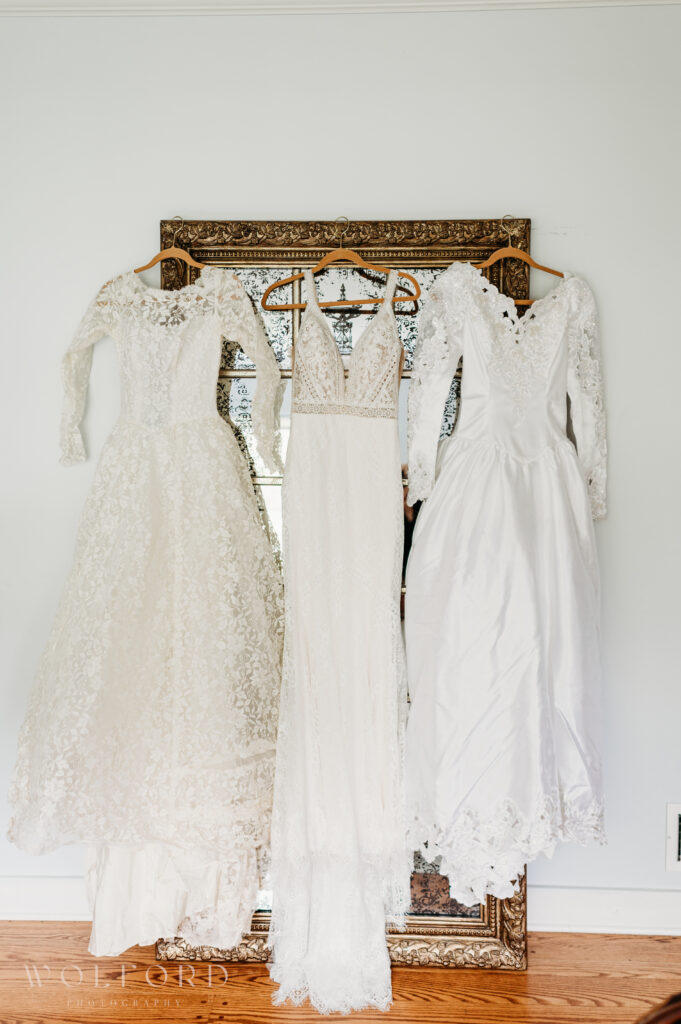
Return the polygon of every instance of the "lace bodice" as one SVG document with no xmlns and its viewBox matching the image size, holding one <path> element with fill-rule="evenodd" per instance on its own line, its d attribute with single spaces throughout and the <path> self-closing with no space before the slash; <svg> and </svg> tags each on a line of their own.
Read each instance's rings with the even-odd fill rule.
<svg viewBox="0 0 681 1024">
<path fill-rule="evenodd" d="M 296 344 L 293 383 L 293 413 L 338 413 L 374 417 L 396 417 L 398 374 L 402 351 L 391 302 L 397 279 L 397 272 L 393 270 L 389 274 L 383 303 L 354 346 L 347 380 L 342 359 L 332 332 L 319 306 L 312 271 L 306 271 L 307 305 Z"/>
<path fill-rule="evenodd" d="M 62 463 L 69 464 L 86 458 L 80 424 L 83 416 L 94 342 L 105 336 L 114 337 L 121 367 L 122 396 L 121 418 L 138 422 L 142 427 L 156 431 L 175 423 L 217 416 L 216 389 L 223 336 L 238 343 L 257 368 L 257 386 L 253 406 L 253 432 L 260 454 L 267 466 L 276 471 L 282 470 L 277 425 L 281 392 L 279 367 L 262 326 L 242 285 L 228 268 L 207 267 L 195 282 L 175 292 L 146 286 L 132 271 L 105 283 L 89 307 L 63 360 L 64 403 L 61 432 Z"/>
<path fill-rule="evenodd" d="M 409 503 L 428 497 L 434 484 L 436 455 L 443 407 L 461 355 L 464 359 L 461 411 L 455 431 L 457 437 L 486 438 L 513 457 L 529 461 L 543 450 L 566 440 L 566 391 L 570 399 L 571 418 L 578 454 L 588 487 L 594 519 L 606 514 L 606 430 L 596 308 L 591 288 L 580 277 L 566 276 L 519 320 L 512 299 L 504 295 L 469 263 L 458 263 L 445 270 L 431 290 L 424 308 L 415 355 L 409 399 Z"/>
</svg>

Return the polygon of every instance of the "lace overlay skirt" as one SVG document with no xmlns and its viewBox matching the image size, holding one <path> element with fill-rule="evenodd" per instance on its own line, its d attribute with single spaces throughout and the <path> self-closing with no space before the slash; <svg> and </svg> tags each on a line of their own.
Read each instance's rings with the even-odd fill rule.
<svg viewBox="0 0 681 1024">
<path fill-rule="evenodd" d="M 90 875 L 91 902 L 98 917 L 92 930 L 97 952 L 116 953 L 134 943 L 151 941 L 151 931 L 138 922 L 159 919 L 160 891 L 174 895 L 163 903 L 163 931 L 174 930 L 188 911 L 204 916 L 203 940 L 235 938 L 253 909 L 242 907 L 243 894 L 231 890 L 227 876 L 241 873 L 244 893 L 257 889 L 256 850 L 269 839 L 283 626 L 282 581 L 258 510 L 248 472 L 230 429 L 216 416 L 152 432 L 121 421 L 105 446 L 82 517 L 73 564 L 40 667 L 21 736 L 11 795 L 14 811 L 9 836 L 26 852 L 43 853 L 73 842 L 94 847 Z M 215 899 L 221 908 L 219 926 L 213 914 Z"/>
</svg>

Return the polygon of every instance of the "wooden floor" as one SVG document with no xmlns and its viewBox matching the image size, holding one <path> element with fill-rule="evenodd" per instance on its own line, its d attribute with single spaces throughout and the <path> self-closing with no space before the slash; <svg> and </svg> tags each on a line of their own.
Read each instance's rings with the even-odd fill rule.
<svg viewBox="0 0 681 1024">
<path fill-rule="evenodd" d="M 95 959 L 86 953 L 89 926 L 85 923 L 0 922 L 0 1021 L 4 1024 L 70 1024 L 84 1021 L 111 1024 L 162 1024 L 230 1022 L 241 1024 L 318 1021 L 320 1016 L 307 1007 L 274 1008 L 271 1003 L 273 987 L 264 966 L 230 965 L 226 983 L 219 965 L 191 965 L 175 963 L 158 964 L 152 947 L 135 947 L 122 957 Z M 497 971 L 398 968 L 393 971 L 394 1006 L 388 1014 L 370 1012 L 352 1015 L 350 1021 L 389 1021 L 425 1024 L 560 1024 L 567 1023 L 630 1024 L 650 1008 L 681 989 L 681 938 L 538 933 L 530 935 L 528 972 L 516 973 Z"/>
</svg>

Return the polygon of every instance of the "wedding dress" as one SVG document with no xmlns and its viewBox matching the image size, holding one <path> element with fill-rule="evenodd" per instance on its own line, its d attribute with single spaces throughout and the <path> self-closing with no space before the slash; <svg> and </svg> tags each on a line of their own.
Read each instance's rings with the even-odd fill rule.
<svg viewBox="0 0 681 1024">
<path fill-rule="evenodd" d="M 234 945 L 249 926 L 258 887 L 258 856 L 269 837 L 283 625 L 281 578 L 258 511 L 250 476 L 233 433 L 216 412 L 216 388 L 223 335 L 239 344 L 256 365 L 258 380 L 253 407 L 253 430 L 262 456 L 275 468 L 279 460 L 275 427 L 281 380 L 276 360 L 240 282 L 225 268 L 205 268 L 195 283 L 172 292 L 146 286 L 133 272 L 106 283 L 89 308 L 63 362 L 65 397 L 61 441 L 64 464 L 86 458 L 80 429 L 94 342 L 109 334 L 116 342 L 122 381 L 122 414 L 103 450 L 81 521 L 74 559 L 21 731 L 11 796 L 15 808 L 9 837 L 28 853 L 39 854 L 70 843 L 89 844 L 87 884 L 93 916 L 91 952 L 112 955 L 166 934 L 223 946 Z"/>
<path fill-rule="evenodd" d="M 606 434 L 595 303 L 588 285 L 578 277 L 568 276 L 518 320 L 513 302 L 469 264 L 454 264 L 437 279 L 424 306 L 409 398 L 409 504 L 426 498 L 417 519 L 406 579 L 406 636 L 410 707 L 406 744 L 407 809 L 411 841 L 430 861 L 439 856 L 454 898 L 467 905 L 481 901 L 488 894 L 507 898 L 525 863 L 543 853 L 550 855 L 559 840 L 603 840 L 603 799 L 599 739 L 599 575 L 592 519 L 606 514 Z M 464 355 L 460 413 L 454 432 L 437 449 L 443 408 L 460 356 Z M 568 392 L 576 447 L 566 434 Z"/>
<path fill-rule="evenodd" d="M 284 553 L 286 632 L 272 830 L 273 907 L 270 940 L 273 951 L 272 976 L 280 985 L 275 1002 L 309 1000 L 321 1012 L 357 1010 L 370 1005 L 386 1009 L 391 1001 L 390 966 L 385 933 L 386 918 L 399 922 L 408 908 L 410 870 L 405 841 L 402 789 L 402 737 L 406 695 L 399 607 L 403 537 L 401 466 L 396 411 L 402 350 L 391 305 L 397 273 L 390 273 L 384 302 L 355 345 L 346 382 L 343 363 L 333 335 L 317 303 L 312 273 L 306 272 L 307 304 L 295 350 L 292 420 L 283 485 Z"/>
</svg>

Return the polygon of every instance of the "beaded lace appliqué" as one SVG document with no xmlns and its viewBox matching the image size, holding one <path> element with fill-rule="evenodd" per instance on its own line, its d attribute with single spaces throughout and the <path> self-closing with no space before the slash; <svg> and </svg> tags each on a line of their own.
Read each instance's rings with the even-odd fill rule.
<svg viewBox="0 0 681 1024">
<path fill-rule="evenodd" d="M 394 290 L 395 272 L 391 272 L 383 304 L 354 346 L 347 379 L 341 356 L 331 329 L 317 303 L 311 273 L 306 276 L 309 298 L 296 348 L 293 381 L 293 413 L 346 414 L 364 417 L 395 417 L 398 385 L 398 373 L 402 349 L 390 301 Z"/>
<path fill-rule="evenodd" d="M 497 290 L 477 269 L 466 263 L 453 265 L 439 277 L 426 300 L 416 347 L 409 399 L 409 455 L 410 501 L 427 497 L 433 487 L 438 433 L 433 428 L 432 391 L 439 375 L 453 375 L 462 346 L 464 325 L 480 325 L 489 339 L 488 371 L 512 394 L 517 424 L 523 420 L 529 403 L 545 383 L 557 349 L 567 334 L 568 358 L 568 390 L 579 457 L 586 477 L 594 519 L 605 515 L 606 464 L 607 452 L 603 381 L 601 373 L 596 308 L 589 286 L 578 277 L 568 276 L 519 320 L 512 300 Z"/>
<path fill-rule="evenodd" d="M 586 282 L 574 277 L 572 284 L 572 315 L 568 330 L 568 367 L 572 418 L 581 462 L 584 467 L 594 519 L 604 518 L 607 511 L 606 487 L 607 477 L 607 443 L 604 386 L 601 368 L 598 319 L 594 297 Z"/>
<path fill-rule="evenodd" d="M 397 418 L 397 410 L 386 408 L 377 408 L 369 406 L 358 406 L 347 403 L 310 403 L 294 401 L 292 408 L 292 412 L 304 414 L 349 415 L 370 418 Z"/>
<path fill-rule="evenodd" d="M 459 809 L 446 828 L 433 828 L 428 816 L 416 816 L 409 827 L 410 845 L 420 850 L 428 862 L 440 857 L 439 870 L 449 878 L 451 896 L 466 905 L 484 901 L 488 895 L 503 899 L 511 896 L 526 865 L 542 854 L 551 856 L 559 842 L 574 842 L 583 845 L 592 840 L 605 845 L 603 800 L 593 797 L 585 808 L 583 801 L 571 802 L 556 790 L 542 796 L 530 813 L 523 813 L 513 799 L 505 798 L 489 809 L 489 814 L 481 815 L 477 809 L 465 806 Z"/>
</svg>

